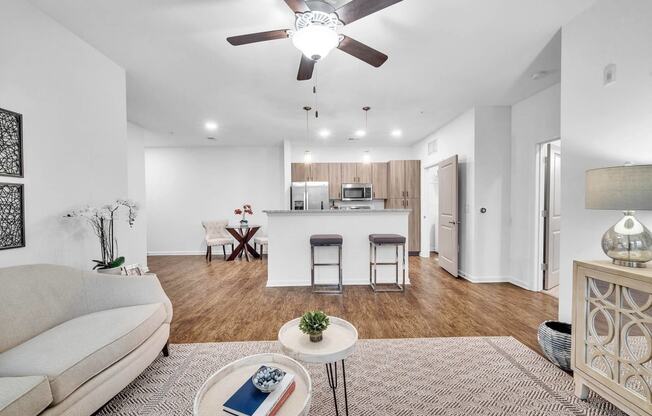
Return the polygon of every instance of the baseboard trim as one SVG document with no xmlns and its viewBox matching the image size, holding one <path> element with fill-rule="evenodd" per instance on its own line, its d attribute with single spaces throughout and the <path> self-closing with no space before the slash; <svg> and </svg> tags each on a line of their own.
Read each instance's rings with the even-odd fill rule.
<svg viewBox="0 0 652 416">
<path fill-rule="evenodd" d="M 147 255 L 150 256 L 170 256 L 174 255 L 179 256 L 184 256 L 205 255 L 207 251 L 155 251 L 153 252 L 148 252 Z M 219 253 L 215 252 L 214 254 L 216 255 Z"/>
<path fill-rule="evenodd" d="M 458 271 L 459 276 L 473 283 L 479 284 L 486 283 L 510 283 L 521 288 L 532 291 L 532 289 L 528 286 L 526 282 L 522 281 L 511 276 L 474 276 L 469 274 L 462 271 Z"/>
</svg>

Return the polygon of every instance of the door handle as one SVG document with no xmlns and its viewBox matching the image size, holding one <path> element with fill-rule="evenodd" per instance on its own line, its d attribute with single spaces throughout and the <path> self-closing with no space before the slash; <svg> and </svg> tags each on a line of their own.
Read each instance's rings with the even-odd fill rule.
<svg viewBox="0 0 652 416">
<path fill-rule="evenodd" d="M 407 200 L 405 200 L 406 206 L 407 208 L 409 205 L 409 201 Z"/>
<path fill-rule="evenodd" d="M 406 191 L 406 197 L 409 197 L 409 191 Z"/>
<path fill-rule="evenodd" d="M 454 221 L 448 221 L 450 225 L 451 224 L 455 225 L 457 223 Z"/>
</svg>

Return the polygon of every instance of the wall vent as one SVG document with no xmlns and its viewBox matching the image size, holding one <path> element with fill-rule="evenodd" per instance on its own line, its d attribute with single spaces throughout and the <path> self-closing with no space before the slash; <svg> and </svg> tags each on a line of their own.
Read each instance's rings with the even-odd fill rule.
<svg viewBox="0 0 652 416">
<path fill-rule="evenodd" d="M 438 148 L 438 140 L 437 139 L 430 141 L 427 145 L 427 149 L 428 155 L 430 155 L 437 152 Z"/>
</svg>

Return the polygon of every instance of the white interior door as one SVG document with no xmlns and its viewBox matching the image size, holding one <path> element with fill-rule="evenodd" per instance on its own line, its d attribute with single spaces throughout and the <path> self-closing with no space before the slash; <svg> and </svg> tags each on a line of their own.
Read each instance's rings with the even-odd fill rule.
<svg viewBox="0 0 652 416">
<path fill-rule="evenodd" d="M 559 145 L 555 143 L 550 143 L 548 149 L 546 163 L 546 181 L 545 204 L 546 215 L 545 218 L 545 232 L 544 255 L 545 260 L 544 277 L 544 289 L 547 290 L 559 285 L 560 240 L 561 210 L 561 149 Z"/>
<path fill-rule="evenodd" d="M 452 275 L 458 277 L 458 178 L 458 156 L 456 155 L 439 163 L 439 194 L 438 198 L 439 202 L 438 232 L 439 236 L 438 240 L 439 262 L 440 266 Z"/>
</svg>

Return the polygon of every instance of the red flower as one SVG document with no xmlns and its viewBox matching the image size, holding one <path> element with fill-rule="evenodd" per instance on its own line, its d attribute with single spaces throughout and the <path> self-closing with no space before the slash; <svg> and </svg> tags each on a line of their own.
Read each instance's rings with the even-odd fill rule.
<svg viewBox="0 0 652 416">
<path fill-rule="evenodd" d="M 242 207 L 245 209 L 250 209 L 253 207 L 249 204 L 246 204 Z"/>
<path fill-rule="evenodd" d="M 238 215 L 242 214 L 242 210 L 238 208 L 234 210 L 234 212 L 237 216 Z"/>
<path fill-rule="evenodd" d="M 253 215 L 253 211 L 250 209 L 245 209 L 245 213 L 252 215 Z"/>
</svg>

